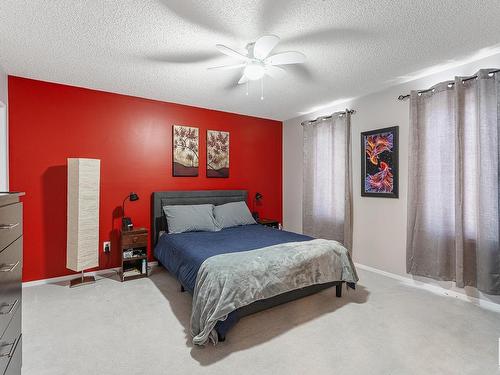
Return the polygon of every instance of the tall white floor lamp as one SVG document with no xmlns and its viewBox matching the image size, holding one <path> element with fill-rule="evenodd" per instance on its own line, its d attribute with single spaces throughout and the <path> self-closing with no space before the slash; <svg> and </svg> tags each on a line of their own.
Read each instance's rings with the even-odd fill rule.
<svg viewBox="0 0 500 375">
<path fill-rule="evenodd" d="M 67 232 L 67 268 L 77 272 L 81 272 L 81 276 L 70 281 L 70 287 L 96 282 L 94 276 L 84 276 L 84 270 L 99 266 L 99 198 L 100 176 L 100 160 L 96 159 L 74 158 L 68 158 Z"/>
</svg>

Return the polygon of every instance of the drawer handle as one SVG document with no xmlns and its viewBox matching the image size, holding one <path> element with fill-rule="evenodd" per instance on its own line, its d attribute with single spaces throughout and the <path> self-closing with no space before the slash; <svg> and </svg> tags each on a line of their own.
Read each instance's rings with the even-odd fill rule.
<svg viewBox="0 0 500 375">
<path fill-rule="evenodd" d="M 0 315 L 10 315 L 14 309 L 17 305 L 18 304 L 18 300 L 17 299 L 11 304 L 7 304 L 7 303 L 0 305 L 0 309 L 1 308 L 5 307 L 10 306 L 9 310 L 6 312 L 0 312 Z"/>
<path fill-rule="evenodd" d="M 16 342 L 16 340 L 15 340 L 11 343 L 1 343 L 0 345 L 0 349 L 10 346 L 10 350 L 6 353 L 0 353 L 0 358 L 7 357 L 7 358 L 11 358 L 13 354 L 14 349 Z"/>
<path fill-rule="evenodd" d="M 19 265 L 20 261 L 18 261 L 14 264 L 3 264 L 1 268 L 0 267 L 0 272 L 11 272 Z"/>
<path fill-rule="evenodd" d="M 14 228 L 18 226 L 19 224 L 20 223 L 17 223 L 13 224 L 0 224 L 0 230 L 9 230 Z"/>
</svg>

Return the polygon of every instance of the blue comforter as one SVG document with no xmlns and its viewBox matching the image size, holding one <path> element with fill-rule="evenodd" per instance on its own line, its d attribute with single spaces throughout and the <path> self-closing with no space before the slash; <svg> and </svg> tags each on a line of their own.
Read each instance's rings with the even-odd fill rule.
<svg viewBox="0 0 500 375">
<path fill-rule="evenodd" d="M 283 243 L 312 240 L 311 237 L 290 232 L 279 230 L 256 224 L 257 225 L 248 225 L 224 229 L 218 232 L 194 232 L 175 234 L 165 234 L 161 236 L 154 250 L 154 255 L 168 271 L 175 275 L 182 285 L 192 294 L 194 289 L 199 268 L 204 261 L 210 257 L 225 253 L 239 252 L 251 250 Z"/>
<path fill-rule="evenodd" d="M 205 260 L 215 255 L 236 252 L 241 252 L 284 243 L 313 240 L 311 237 L 255 224 L 224 229 L 218 232 L 194 232 L 175 234 L 162 234 L 154 250 L 155 258 L 170 272 L 179 280 L 183 287 L 192 294 L 195 288 L 198 271 Z M 219 322 L 215 328 L 220 336 L 224 337 L 227 332 L 238 320 L 237 311 L 235 311 L 223 322 Z"/>
</svg>

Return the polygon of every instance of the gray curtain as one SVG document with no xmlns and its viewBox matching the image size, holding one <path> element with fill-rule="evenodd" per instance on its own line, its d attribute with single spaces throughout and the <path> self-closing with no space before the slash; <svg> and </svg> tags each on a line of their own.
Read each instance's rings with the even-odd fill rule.
<svg viewBox="0 0 500 375">
<path fill-rule="evenodd" d="M 350 250 L 352 249 L 352 201 L 351 146 L 350 113 L 337 113 L 328 118 L 324 118 L 308 124 L 304 125 L 304 144 L 303 219 L 303 233 L 314 237 L 337 240 Z"/>
<path fill-rule="evenodd" d="M 473 286 L 488 294 L 500 294 L 500 277 L 499 208 L 500 192 L 499 188 L 500 166 L 500 85 L 499 74 L 491 74 L 489 69 L 477 72 L 477 78 L 469 79 L 458 77 L 453 81 L 441 83 L 424 93 L 412 92 L 410 98 L 411 105 L 408 214 L 407 271 L 412 274 L 443 280 L 454 280 L 459 287 Z"/>
</svg>

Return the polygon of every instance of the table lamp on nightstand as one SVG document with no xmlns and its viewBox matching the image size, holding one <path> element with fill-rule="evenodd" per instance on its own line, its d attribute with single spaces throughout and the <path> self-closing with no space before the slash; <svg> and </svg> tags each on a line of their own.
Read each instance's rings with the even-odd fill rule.
<svg viewBox="0 0 500 375">
<path fill-rule="evenodd" d="M 126 196 L 123 201 L 122 208 L 122 230 L 124 231 L 128 231 L 132 229 L 133 229 L 133 224 L 130 217 L 126 217 L 125 214 L 125 204 L 127 200 L 130 200 L 131 202 L 139 200 L 139 196 L 136 193 L 132 192 Z"/>
<path fill-rule="evenodd" d="M 261 202 L 263 198 L 263 196 L 260 192 L 256 192 L 255 197 L 254 195 L 253 210 L 252 215 L 256 221 L 257 220 L 259 219 L 259 215 L 256 209 L 258 202 Z"/>
</svg>

